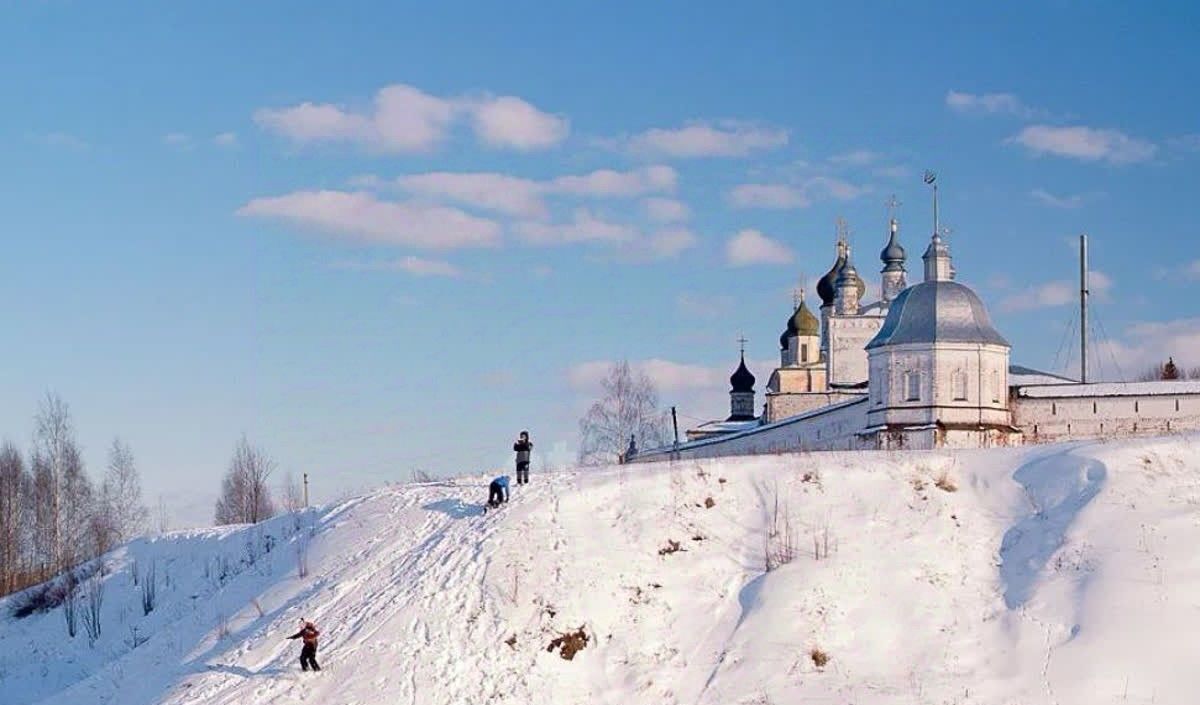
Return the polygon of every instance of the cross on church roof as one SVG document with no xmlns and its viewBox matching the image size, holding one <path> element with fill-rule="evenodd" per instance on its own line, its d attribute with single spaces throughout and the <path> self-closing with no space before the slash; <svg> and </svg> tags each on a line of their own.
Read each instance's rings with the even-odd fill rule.
<svg viewBox="0 0 1200 705">
<path fill-rule="evenodd" d="M 847 222 L 843 217 L 840 216 L 835 220 L 838 243 L 842 245 L 847 245 L 849 240 L 850 233 L 850 229 Z"/>
<path fill-rule="evenodd" d="M 740 335 L 737 341 L 740 346 L 740 353 L 744 356 L 745 348 L 745 344 L 749 341 L 743 336 L 745 335 Z"/>
<path fill-rule="evenodd" d="M 895 210 L 903 204 L 897 198 L 895 194 L 892 194 L 889 199 L 884 205 L 888 209 L 889 221 L 894 220 L 895 218 Z"/>
</svg>

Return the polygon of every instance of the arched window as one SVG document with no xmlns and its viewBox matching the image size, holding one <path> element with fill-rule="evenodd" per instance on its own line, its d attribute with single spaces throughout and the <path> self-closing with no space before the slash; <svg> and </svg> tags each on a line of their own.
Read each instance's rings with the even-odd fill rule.
<svg viewBox="0 0 1200 705">
<path fill-rule="evenodd" d="M 952 383 L 953 397 L 955 401 L 965 401 L 968 399 L 967 390 L 967 376 L 966 371 L 960 369 L 953 372 Z"/>
<path fill-rule="evenodd" d="M 908 401 L 919 401 L 921 397 L 920 392 L 920 373 L 915 371 L 910 371 L 904 373 L 905 399 Z"/>
<path fill-rule="evenodd" d="M 801 358 L 801 362 L 808 362 L 808 344 L 801 344 L 800 347 Z"/>
</svg>

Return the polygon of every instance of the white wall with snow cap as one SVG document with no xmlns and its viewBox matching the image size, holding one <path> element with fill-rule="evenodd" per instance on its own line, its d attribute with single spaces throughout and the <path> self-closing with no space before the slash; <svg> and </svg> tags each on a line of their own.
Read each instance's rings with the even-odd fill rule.
<svg viewBox="0 0 1200 705">
<path fill-rule="evenodd" d="M 1027 441 L 1032 443 L 1051 442 L 1060 440 L 1166 434 L 1200 429 L 1200 381 L 1163 381 L 1158 382 L 1038 385 L 1013 388 L 1011 403 L 1014 423 L 1024 431 Z"/>
</svg>

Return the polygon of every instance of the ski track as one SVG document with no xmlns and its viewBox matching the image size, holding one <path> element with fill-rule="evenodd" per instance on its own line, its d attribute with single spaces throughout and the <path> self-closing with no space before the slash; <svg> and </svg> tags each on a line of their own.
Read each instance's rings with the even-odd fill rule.
<svg viewBox="0 0 1200 705">
<path fill-rule="evenodd" d="M 327 702 L 334 698 L 342 687 L 338 673 L 364 659 L 382 659 L 395 665 L 395 669 L 383 669 L 371 685 L 401 702 L 421 703 L 417 672 L 406 664 L 434 662 L 434 678 L 466 703 L 482 695 L 481 684 L 495 679 L 464 680 L 458 676 L 464 664 L 451 661 L 450 655 L 461 651 L 459 640 L 494 636 L 482 633 L 487 599 L 481 600 L 478 586 L 488 565 L 481 558 L 483 546 L 493 538 L 501 515 L 457 517 L 421 507 L 432 496 L 411 492 L 414 496 L 390 510 L 390 518 L 418 511 L 427 515 L 416 528 L 403 522 L 383 522 L 384 531 L 371 538 L 366 545 L 330 567 L 325 575 L 338 577 L 337 583 L 316 592 L 322 596 L 319 608 L 306 615 L 322 628 L 320 660 L 324 671 L 321 675 L 299 674 L 304 687 L 293 672 L 298 651 L 295 641 L 267 641 L 267 645 L 216 657 L 220 670 L 191 677 L 185 695 L 172 701 L 184 705 L 234 705 L 247 700 L 241 679 L 228 677 L 226 669 L 268 677 L 253 690 L 255 703 Z M 421 614 L 456 614 L 466 617 L 462 630 L 433 633 Z M 293 630 L 288 620 L 279 621 L 261 631 L 275 635 Z M 523 500 L 516 497 L 504 513 L 514 512 Z M 464 500 L 479 490 L 473 486 L 463 487 Z M 478 662 L 468 672 L 486 671 Z M 390 494 L 382 501 L 394 501 L 398 495 Z M 397 621 L 408 621 L 399 630 Z"/>
</svg>

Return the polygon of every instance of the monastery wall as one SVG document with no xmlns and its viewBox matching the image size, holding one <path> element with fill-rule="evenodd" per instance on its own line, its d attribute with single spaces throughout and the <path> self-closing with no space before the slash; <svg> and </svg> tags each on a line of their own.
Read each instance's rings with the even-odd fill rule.
<svg viewBox="0 0 1200 705">
<path fill-rule="evenodd" d="M 1010 401 L 1014 425 L 1022 429 L 1026 443 L 1042 443 L 1073 439 L 1142 435 L 1158 435 L 1175 432 L 1200 430 L 1200 382 L 1151 382 L 1123 384 L 1117 383 L 1086 385 L 1051 385 L 1016 388 Z"/>
<path fill-rule="evenodd" d="M 856 433 L 865 427 L 867 406 L 865 396 L 853 400 L 810 412 L 775 423 L 757 427 L 753 430 L 681 445 L 677 451 L 667 448 L 649 450 L 639 454 L 632 462 L 652 462 L 673 459 L 689 459 L 816 450 L 838 450 L 874 448 L 874 442 L 863 442 Z"/>
</svg>

